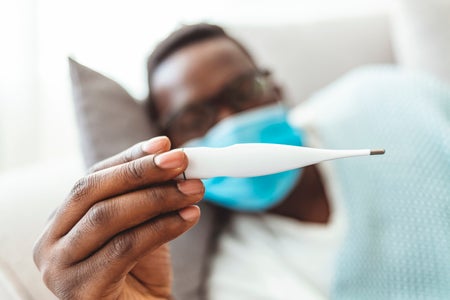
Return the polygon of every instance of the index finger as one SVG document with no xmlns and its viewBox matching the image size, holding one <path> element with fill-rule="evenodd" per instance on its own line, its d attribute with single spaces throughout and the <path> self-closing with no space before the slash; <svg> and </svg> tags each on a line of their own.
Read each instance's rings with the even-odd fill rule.
<svg viewBox="0 0 450 300">
<path fill-rule="evenodd" d="M 84 177 L 77 182 L 70 193 L 67 199 L 58 209 L 52 221 L 53 223 L 51 235 L 58 238 L 68 232 L 95 203 L 120 195 L 146 187 L 149 187 L 153 185 L 164 184 L 173 179 L 180 174 L 186 169 L 188 163 L 186 155 L 183 151 L 178 149 L 160 154 L 146 156 L 127 163 L 102 170 Z"/>
<path fill-rule="evenodd" d="M 170 140 L 165 136 L 158 136 L 142 142 L 138 143 L 127 149 L 111 157 L 99 162 L 94 165 L 88 170 L 88 174 L 89 174 L 111 167 L 127 163 L 132 161 L 143 157 L 150 154 L 155 154 L 163 152 L 170 150 L 171 144 Z"/>
</svg>

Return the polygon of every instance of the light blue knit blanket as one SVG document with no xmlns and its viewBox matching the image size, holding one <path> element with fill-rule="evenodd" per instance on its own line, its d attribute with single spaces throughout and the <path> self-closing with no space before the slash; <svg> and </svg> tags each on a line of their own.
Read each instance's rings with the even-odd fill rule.
<svg viewBox="0 0 450 300">
<path fill-rule="evenodd" d="M 393 66 L 369 67 L 352 72 L 313 97 L 312 101 L 320 107 L 321 117 L 317 127 L 323 146 L 329 148 L 361 148 L 382 147 L 386 149 L 386 154 L 380 157 L 338 160 L 332 162 L 337 174 L 336 180 L 345 203 L 348 225 L 348 233 L 339 255 L 332 294 L 335 299 L 450 299 L 450 87 L 426 75 L 410 73 Z"/>
</svg>

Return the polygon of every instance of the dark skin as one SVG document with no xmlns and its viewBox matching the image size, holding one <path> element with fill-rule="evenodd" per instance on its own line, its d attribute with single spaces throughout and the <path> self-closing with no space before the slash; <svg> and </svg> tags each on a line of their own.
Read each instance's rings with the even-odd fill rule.
<svg viewBox="0 0 450 300">
<path fill-rule="evenodd" d="M 190 103 L 202 101 L 198 99 L 208 99 L 218 93 L 222 87 L 241 74 L 256 67 L 249 57 L 231 41 L 225 38 L 215 38 L 189 46 L 175 53 L 165 60 L 157 69 L 154 76 L 153 87 L 156 105 L 162 115 L 171 115 Z M 269 211 L 278 214 L 306 222 L 324 223 L 328 222 L 330 214 L 329 203 L 326 196 L 323 184 L 316 166 L 309 166 L 304 169 L 301 178 L 293 192 L 281 203 Z M 266 95 L 271 103 L 282 100 L 282 93 L 277 84 L 271 81 L 271 88 Z M 179 147 L 188 140 L 198 136 L 185 136 L 181 138 L 171 139 L 175 147 Z M 221 107 L 217 122 L 233 113 L 228 107 Z"/>
<path fill-rule="evenodd" d="M 180 150 L 170 151 L 171 146 L 168 137 L 157 137 L 146 142 L 140 143 L 121 153 L 95 165 L 86 175 L 77 182 L 63 203 L 52 216 L 33 249 L 35 262 L 42 274 L 43 280 L 51 291 L 60 299 L 170 299 L 172 278 L 169 251 L 166 243 L 191 228 L 200 218 L 200 210 L 195 204 L 203 198 L 204 186 L 200 180 L 173 181 L 188 165 L 187 156 Z"/>
<path fill-rule="evenodd" d="M 189 160 L 181 150 L 169 150 L 178 147 L 195 136 L 184 136 L 183 138 L 159 137 L 138 144 L 92 167 L 88 174 L 77 182 L 65 200 L 52 217 L 34 247 L 34 260 L 42 274 L 44 281 L 51 291 L 61 299 L 170 299 L 172 279 L 170 258 L 167 242 L 184 233 L 197 223 L 200 217 L 200 210 L 195 204 L 203 198 L 204 186 L 200 180 L 178 181 L 174 179 L 186 169 Z M 172 114 L 184 106 L 198 99 L 205 99 L 216 93 L 226 84 L 240 74 L 255 67 L 249 58 L 231 41 L 223 38 L 198 43 L 182 48 L 170 56 L 157 68 L 152 88 L 156 97 L 156 104 L 162 116 Z M 315 167 L 308 167 L 304 171 L 295 190 L 283 203 L 270 211 L 303 221 L 326 223 L 329 218 L 329 207 L 319 175 Z M 266 96 L 275 101 L 281 97 L 280 89 L 274 84 Z M 217 121 L 234 113 L 228 109 L 221 108 Z"/>
</svg>

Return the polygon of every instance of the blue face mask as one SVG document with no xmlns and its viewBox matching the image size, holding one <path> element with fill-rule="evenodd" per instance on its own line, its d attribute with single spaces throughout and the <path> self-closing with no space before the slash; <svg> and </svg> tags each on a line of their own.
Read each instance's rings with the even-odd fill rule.
<svg viewBox="0 0 450 300">
<path fill-rule="evenodd" d="M 221 121 L 211 128 L 205 136 L 190 141 L 183 147 L 224 147 L 239 143 L 274 143 L 301 146 L 302 142 L 299 131 L 293 128 L 287 121 L 286 109 L 280 104 L 261 107 L 236 114 Z M 296 184 L 300 175 L 300 169 L 270 175 L 246 178 L 219 177 L 203 180 L 206 189 L 205 199 L 230 209 L 242 211 L 261 211 L 274 206 L 286 197 Z"/>
</svg>

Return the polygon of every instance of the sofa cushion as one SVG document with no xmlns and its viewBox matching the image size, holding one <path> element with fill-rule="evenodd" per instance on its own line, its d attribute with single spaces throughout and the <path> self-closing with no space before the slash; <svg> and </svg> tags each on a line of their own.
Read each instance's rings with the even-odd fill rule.
<svg viewBox="0 0 450 300">
<path fill-rule="evenodd" d="M 30 299 L 30 291 L 25 288 L 22 284 L 13 270 L 4 262 L 0 261 L 0 299 L 17 300 L 26 300 Z"/>
<path fill-rule="evenodd" d="M 0 273 L 3 272 L 3 288 L 7 288 L 11 292 L 13 286 L 15 292 L 27 299 L 56 299 L 45 285 L 38 270 L 33 261 L 32 247 L 34 243 L 41 234 L 50 215 L 62 202 L 75 182 L 83 173 L 79 159 L 73 158 L 59 159 L 19 168 L 0 174 L 0 189 L 2 193 L 0 199 L 0 229 Z M 0 299 L 12 299 L 7 297 L 0 297 Z"/>
</svg>

